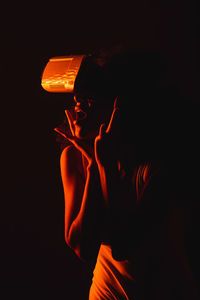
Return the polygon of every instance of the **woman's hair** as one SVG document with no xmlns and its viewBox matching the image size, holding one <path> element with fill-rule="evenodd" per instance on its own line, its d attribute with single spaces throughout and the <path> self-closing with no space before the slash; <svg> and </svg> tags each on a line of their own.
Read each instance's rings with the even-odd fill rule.
<svg viewBox="0 0 200 300">
<path fill-rule="evenodd" d="M 85 94 L 86 96 L 97 97 L 100 95 L 104 95 L 106 99 L 112 101 L 118 95 L 121 120 L 121 125 L 119 129 L 119 136 L 123 142 L 123 149 L 126 146 L 130 151 L 137 146 L 141 160 L 149 160 L 158 158 L 167 159 L 177 159 L 180 153 L 184 149 L 184 145 L 189 138 L 188 131 L 192 124 L 188 122 L 189 117 L 192 113 L 191 104 L 180 97 L 178 89 L 175 84 L 171 84 L 168 75 L 168 62 L 165 56 L 158 52 L 148 51 L 137 51 L 133 49 L 119 49 L 112 51 L 102 51 L 86 57 L 82 64 L 75 83 L 75 93 Z M 62 149 L 69 143 L 59 136 L 58 140 Z M 63 123 L 59 126 L 62 130 L 66 130 L 67 123 L 65 119 Z"/>
</svg>

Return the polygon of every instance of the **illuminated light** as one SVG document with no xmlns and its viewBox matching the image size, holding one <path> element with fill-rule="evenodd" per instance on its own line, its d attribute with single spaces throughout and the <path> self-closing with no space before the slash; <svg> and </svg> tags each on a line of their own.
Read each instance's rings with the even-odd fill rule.
<svg viewBox="0 0 200 300">
<path fill-rule="evenodd" d="M 49 92 L 64 93 L 72 93 L 74 89 L 74 85 L 76 77 L 80 68 L 80 66 L 85 55 L 75 55 L 71 56 L 68 56 L 54 57 L 50 59 L 45 68 L 42 76 L 42 80 L 41 84 L 44 89 Z"/>
</svg>

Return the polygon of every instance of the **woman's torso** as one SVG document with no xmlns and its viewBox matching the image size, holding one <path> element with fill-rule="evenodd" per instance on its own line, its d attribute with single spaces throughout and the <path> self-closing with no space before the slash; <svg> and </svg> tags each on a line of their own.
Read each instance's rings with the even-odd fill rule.
<svg viewBox="0 0 200 300">
<path fill-rule="evenodd" d="M 187 261 L 184 249 L 183 228 L 183 215 L 181 211 L 175 208 L 169 218 L 167 218 L 160 229 L 144 239 L 139 249 L 129 259 L 122 261 L 118 261 L 113 258 L 111 246 L 107 243 L 102 243 L 98 255 L 93 275 L 89 298 L 91 300 L 138 300 L 150 299 L 159 300 L 167 300 L 178 299 L 178 294 L 181 290 L 182 299 L 195 299 L 195 288 L 192 273 L 189 265 Z M 133 188 L 135 187 L 137 195 L 137 200 L 139 201 L 147 185 L 151 183 L 151 176 L 157 173 L 159 167 L 153 168 L 149 165 L 145 165 L 139 167 L 133 171 L 133 175 L 130 181 Z M 85 179 L 87 163 L 83 157 L 82 159 L 83 164 L 80 171 Z M 134 235 L 129 237 L 134 240 Z M 122 174 L 124 177 L 124 172 L 122 169 Z"/>
</svg>

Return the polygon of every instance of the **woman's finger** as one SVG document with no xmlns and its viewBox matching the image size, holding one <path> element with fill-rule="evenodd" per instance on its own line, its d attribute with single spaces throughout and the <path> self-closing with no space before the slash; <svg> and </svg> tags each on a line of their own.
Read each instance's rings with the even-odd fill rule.
<svg viewBox="0 0 200 300">
<path fill-rule="evenodd" d="M 103 134 L 104 136 L 106 132 L 106 127 L 104 123 L 102 124 L 101 124 L 99 132 L 99 134 L 102 138 Z"/>
<path fill-rule="evenodd" d="M 118 115 L 119 115 L 119 97 L 118 95 L 115 99 L 114 103 L 113 110 L 110 121 L 107 128 L 106 132 L 110 132 L 114 125 L 116 124 Z"/>
<path fill-rule="evenodd" d="M 73 118 L 69 110 L 65 110 L 66 117 L 67 117 L 70 129 L 70 130 L 72 134 L 73 137 L 75 135 L 74 130 Z"/>
<path fill-rule="evenodd" d="M 119 101 L 120 99 L 118 95 L 115 99 L 114 104 L 114 109 L 117 108 L 119 108 Z"/>
<path fill-rule="evenodd" d="M 54 128 L 54 132 L 55 131 L 67 139 L 75 145 L 79 145 L 80 144 L 81 146 L 82 141 L 77 139 L 76 137 L 68 134 L 61 131 L 60 128 Z"/>
<path fill-rule="evenodd" d="M 74 137 L 70 135 L 68 135 L 68 134 L 63 132 L 58 128 L 54 128 L 54 132 L 55 131 L 67 139 L 72 142 L 73 140 L 74 142 Z"/>
<path fill-rule="evenodd" d="M 107 134 L 109 131 L 110 133 L 112 129 L 113 131 L 114 126 L 116 126 L 117 121 L 119 114 L 119 110 L 118 108 L 114 108 L 112 113 L 110 121 L 106 130 Z"/>
<path fill-rule="evenodd" d="M 76 137 L 63 132 L 58 128 L 54 128 L 54 132 L 55 131 L 60 134 L 72 143 L 88 160 L 92 160 L 91 159 L 93 155 L 91 149 L 89 149 L 89 145 L 85 144 L 84 141 L 82 141 L 76 138 Z"/>
</svg>

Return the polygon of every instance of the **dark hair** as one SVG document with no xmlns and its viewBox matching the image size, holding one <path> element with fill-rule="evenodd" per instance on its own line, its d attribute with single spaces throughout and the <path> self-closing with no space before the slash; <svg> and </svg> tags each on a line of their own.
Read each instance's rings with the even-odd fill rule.
<svg viewBox="0 0 200 300">
<path fill-rule="evenodd" d="M 96 98 L 102 97 L 100 98 L 106 97 L 107 100 L 108 99 L 113 95 L 112 84 L 112 83 L 104 66 L 106 64 L 106 60 L 95 55 L 90 55 L 84 58 L 77 76 L 75 81 L 74 92 L 76 94 L 86 95 L 87 97 Z"/>
<path fill-rule="evenodd" d="M 116 51 L 105 51 L 88 56 L 84 60 L 82 64 L 75 83 L 75 93 L 84 93 L 89 96 L 104 95 L 111 95 L 112 102 L 115 96 L 120 96 L 120 102 L 121 128 L 119 129 L 124 146 L 128 142 L 127 149 L 133 149 L 135 142 L 140 150 L 140 155 L 141 159 L 148 160 L 160 157 L 163 159 L 177 159 L 184 148 L 185 142 L 192 138 L 187 134 L 195 128 L 188 120 L 192 117 L 193 112 L 191 108 L 191 103 L 180 97 L 178 89 L 176 85 L 171 83 L 168 74 L 168 62 L 165 56 L 159 52 L 147 51 L 137 51 L 133 49 L 119 49 Z M 66 131 L 66 119 L 61 126 Z M 66 146 L 66 140 L 60 144 L 62 148 Z M 63 141 L 62 136 L 58 139 Z"/>
</svg>

